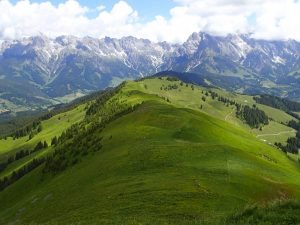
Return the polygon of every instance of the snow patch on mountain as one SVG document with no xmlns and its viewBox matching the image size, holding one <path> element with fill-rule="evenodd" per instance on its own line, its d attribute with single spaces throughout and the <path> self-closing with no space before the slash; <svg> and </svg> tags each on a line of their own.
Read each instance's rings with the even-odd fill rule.
<svg viewBox="0 0 300 225">
<path fill-rule="evenodd" d="M 276 63 L 281 64 L 285 64 L 286 61 L 280 57 L 278 56 L 274 56 L 272 59 L 273 62 Z"/>
<path fill-rule="evenodd" d="M 192 34 L 184 44 L 171 44 L 166 42 L 154 43 L 146 39 L 140 39 L 133 37 L 124 37 L 120 39 L 107 37 L 100 39 L 89 37 L 79 38 L 72 36 L 62 36 L 52 39 L 42 35 L 14 41 L 7 41 L 0 43 L 0 73 L 14 80 L 16 76 L 20 77 L 55 93 L 62 90 L 71 91 L 79 89 L 92 90 L 106 87 L 114 79 L 119 80 L 150 75 L 163 70 L 172 70 L 200 73 L 211 73 L 219 75 L 239 75 L 243 78 L 244 74 L 254 74 L 260 81 L 269 76 L 274 77 L 274 83 L 281 74 L 289 74 L 300 70 L 300 43 L 295 41 L 269 41 L 252 39 L 250 35 L 236 34 L 230 34 L 226 36 L 215 36 L 202 32 Z"/>
</svg>

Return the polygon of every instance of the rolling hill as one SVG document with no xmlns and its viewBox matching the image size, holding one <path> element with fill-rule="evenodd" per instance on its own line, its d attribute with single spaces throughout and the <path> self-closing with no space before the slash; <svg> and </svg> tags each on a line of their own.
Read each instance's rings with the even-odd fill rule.
<svg viewBox="0 0 300 225">
<path fill-rule="evenodd" d="M 288 122 L 297 119 L 281 110 L 257 103 L 252 96 L 230 93 L 218 88 L 204 87 L 186 83 L 171 77 L 155 77 L 134 81 L 126 81 L 116 88 L 97 95 L 90 99 L 75 105 L 70 109 L 39 120 L 39 125 L 20 137 L 13 136 L 0 139 L 0 163 L 14 158 L 0 173 L 1 186 L 0 197 L 0 224 L 160 224 L 259 224 L 272 224 L 272 212 L 282 208 L 287 209 L 275 218 L 285 224 L 295 224 L 300 221 L 298 216 L 286 217 L 299 210 L 300 190 L 300 169 L 297 155 L 286 154 L 275 146 L 275 141 L 285 144 L 288 138 L 296 136 L 296 130 L 287 126 Z M 268 123 L 251 126 L 247 122 L 248 117 L 241 117 L 248 107 L 255 113 L 268 116 Z M 40 143 L 48 143 L 37 149 Z M 29 153 L 20 156 L 22 150 Z M 293 218 L 292 223 L 286 218 Z"/>
</svg>

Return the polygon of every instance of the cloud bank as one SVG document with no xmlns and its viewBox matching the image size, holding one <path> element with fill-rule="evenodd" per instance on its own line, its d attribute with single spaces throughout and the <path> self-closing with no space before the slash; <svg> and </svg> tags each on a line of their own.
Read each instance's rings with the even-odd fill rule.
<svg viewBox="0 0 300 225">
<path fill-rule="evenodd" d="M 74 0 L 70 0 L 55 6 L 51 2 L 33 3 L 28 0 L 20 1 L 14 4 L 7 0 L 2 0 L 0 3 L 0 40 L 15 39 L 42 34 L 52 37 L 56 37 L 61 35 L 90 36 L 100 38 L 107 36 L 120 38 L 120 37 L 132 35 L 141 38 L 147 38 L 153 41 L 184 42 L 192 32 L 198 31 L 202 31 L 217 35 L 225 35 L 229 33 L 252 33 L 254 38 L 269 39 L 295 39 L 300 41 L 300 2 L 297 0 L 237 0 L 174 0 L 178 5 L 170 10 L 170 16 L 168 19 L 158 14 L 152 21 L 142 22 L 137 11 L 125 1 L 120 1 L 114 5 L 112 9 L 108 10 L 100 4 L 96 9 L 90 9 Z M 88 16 L 90 12 L 96 10 L 97 16 L 92 18 Z M 155 3 L 159 8 L 159 3 Z"/>
</svg>

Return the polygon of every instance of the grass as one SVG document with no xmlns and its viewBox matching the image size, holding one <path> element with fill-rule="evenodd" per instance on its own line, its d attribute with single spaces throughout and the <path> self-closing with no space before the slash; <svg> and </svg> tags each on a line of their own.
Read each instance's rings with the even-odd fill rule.
<svg viewBox="0 0 300 225">
<path fill-rule="evenodd" d="M 252 96 L 231 93 L 218 89 L 211 89 L 195 86 L 193 91 L 190 84 L 187 88 L 186 85 L 181 86 L 180 81 L 172 82 L 165 79 L 157 81 L 157 79 L 147 79 L 140 83 L 130 82 L 129 86 L 134 89 L 137 89 L 144 92 L 161 96 L 170 100 L 172 104 L 178 107 L 190 108 L 202 112 L 219 119 L 224 120 L 237 126 L 246 129 L 255 135 L 269 134 L 260 139 L 273 145 L 276 141 L 285 144 L 288 137 L 295 137 L 295 132 L 284 124 L 295 118 L 282 111 L 265 105 L 258 104 L 254 101 Z M 255 104 L 260 109 L 264 111 L 272 120 L 269 125 L 263 127 L 263 131 L 256 129 L 250 129 L 247 125 L 242 123 L 235 115 L 236 112 L 234 107 L 227 107 L 222 103 L 214 100 L 210 97 L 205 96 L 205 91 L 211 90 L 218 93 L 219 95 L 235 101 L 238 103 L 251 106 Z M 166 91 L 160 87 L 166 87 L 169 85 L 174 83 L 178 85 L 179 89 Z M 201 99 L 202 96 L 207 97 L 205 102 Z M 274 135 L 279 133 L 281 135 Z M 202 104 L 202 110 L 200 108 Z M 292 132 L 285 132 L 290 131 Z"/>
<path fill-rule="evenodd" d="M 295 225 L 300 224 L 300 218 L 299 214 L 300 206 L 299 202 L 291 201 L 285 201 L 281 202 L 278 202 L 271 204 L 264 208 L 256 207 L 255 206 L 249 207 L 242 212 L 236 214 L 227 219 L 227 224 L 246 225 L 257 225 L 255 224 L 270 225 L 276 224 L 285 225 Z"/>
<path fill-rule="evenodd" d="M 144 102 L 133 112 L 121 117 L 107 125 L 99 135 L 103 137 L 103 147 L 101 151 L 89 155 L 78 164 L 56 175 L 42 173 L 42 166 L 32 172 L 0 193 L 0 224 L 49 224 L 53 225 L 70 224 L 218 224 L 234 212 L 254 204 L 263 207 L 269 203 L 284 199 L 300 199 L 300 169 L 297 161 L 290 159 L 280 151 L 262 142 L 251 133 L 248 128 L 233 116 L 226 117 L 233 110 L 210 99 L 202 103 L 202 88 L 196 86 L 194 91 L 189 87 L 182 86 L 181 90 L 160 91 L 161 84 L 167 85 L 170 80 L 148 79 L 140 82 L 128 82 L 114 98 L 133 104 Z M 55 134 L 54 129 L 59 133 L 63 130 L 57 118 L 51 118 L 45 125 L 44 133 L 40 133 L 40 138 L 45 139 Z M 75 109 L 72 114 L 75 121 L 79 121 L 83 116 L 76 116 L 83 111 Z M 233 221 L 240 224 L 248 218 L 240 217 Z M 242 102 L 244 98 L 239 95 L 231 95 Z M 169 97 L 170 103 L 163 99 Z"/>
<path fill-rule="evenodd" d="M 42 121 L 43 130 L 32 139 L 28 142 L 28 136 L 14 140 L 9 136 L 7 140 L 3 139 L 0 140 L 0 156 L 14 149 L 28 145 L 33 146 L 41 139 L 50 142 L 53 137 L 60 134 L 65 130 L 71 125 L 75 123 L 79 122 L 84 118 L 85 112 L 85 105 L 80 105 L 74 109 L 64 113 L 56 115 L 48 120 Z"/>
<path fill-rule="evenodd" d="M 68 103 L 74 100 L 75 99 L 82 97 L 86 95 L 87 94 L 81 91 L 77 91 L 77 92 L 72 93 L 64 96 L 62 97 L 55 98 L 54 101 L 56 101 L 60 103 Z"/>
<path fill-rule="evenodd" d="M 73 124 L 79 122 L 83 120 L 85 115 L 85 103 L 67 112 L 60 114 L 56 115 L 48 120 L 42 121 L 42 126 L 43 128 L 41 132 L 36 135 L 30 140 L 28 140 L 28 136 L 20 138 L 15 140 L 11 137 L 7 138 L 7 140 L 3 139 L 0 140 L 0 161 L 6 161 L 8 157 L 12 155 L 21 150 L 32 150 L 36 145 L 40 141 L 46 141 L 49 146 L 51 145 L 51 139 L 56 136 L 58 136 L 65 130 Z M 44 150 L 45 152 L 42 152 L 25 157 L 25 159 L 17 161 L 11 164 L 7 169 L 7 170 L 2 173 L 0 173 L 0 177 L 4 176 L 11 173 L 14 170 L 25 164 L 32 158 L 44 155 L 47 152 L 52 150 L 50 147 L 48 149 Z"/>
</svg>

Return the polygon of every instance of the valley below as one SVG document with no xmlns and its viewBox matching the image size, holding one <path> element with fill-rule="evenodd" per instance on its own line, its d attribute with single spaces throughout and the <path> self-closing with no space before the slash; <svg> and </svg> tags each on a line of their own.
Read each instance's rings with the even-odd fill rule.
<svg viewBox="0 0 300 225">
<path fill-rule="evenodd" d="M 0 225 L 300 225 L 300 0 L 254 0 L 159 0 L 0 0 Z"/>
</svg>

